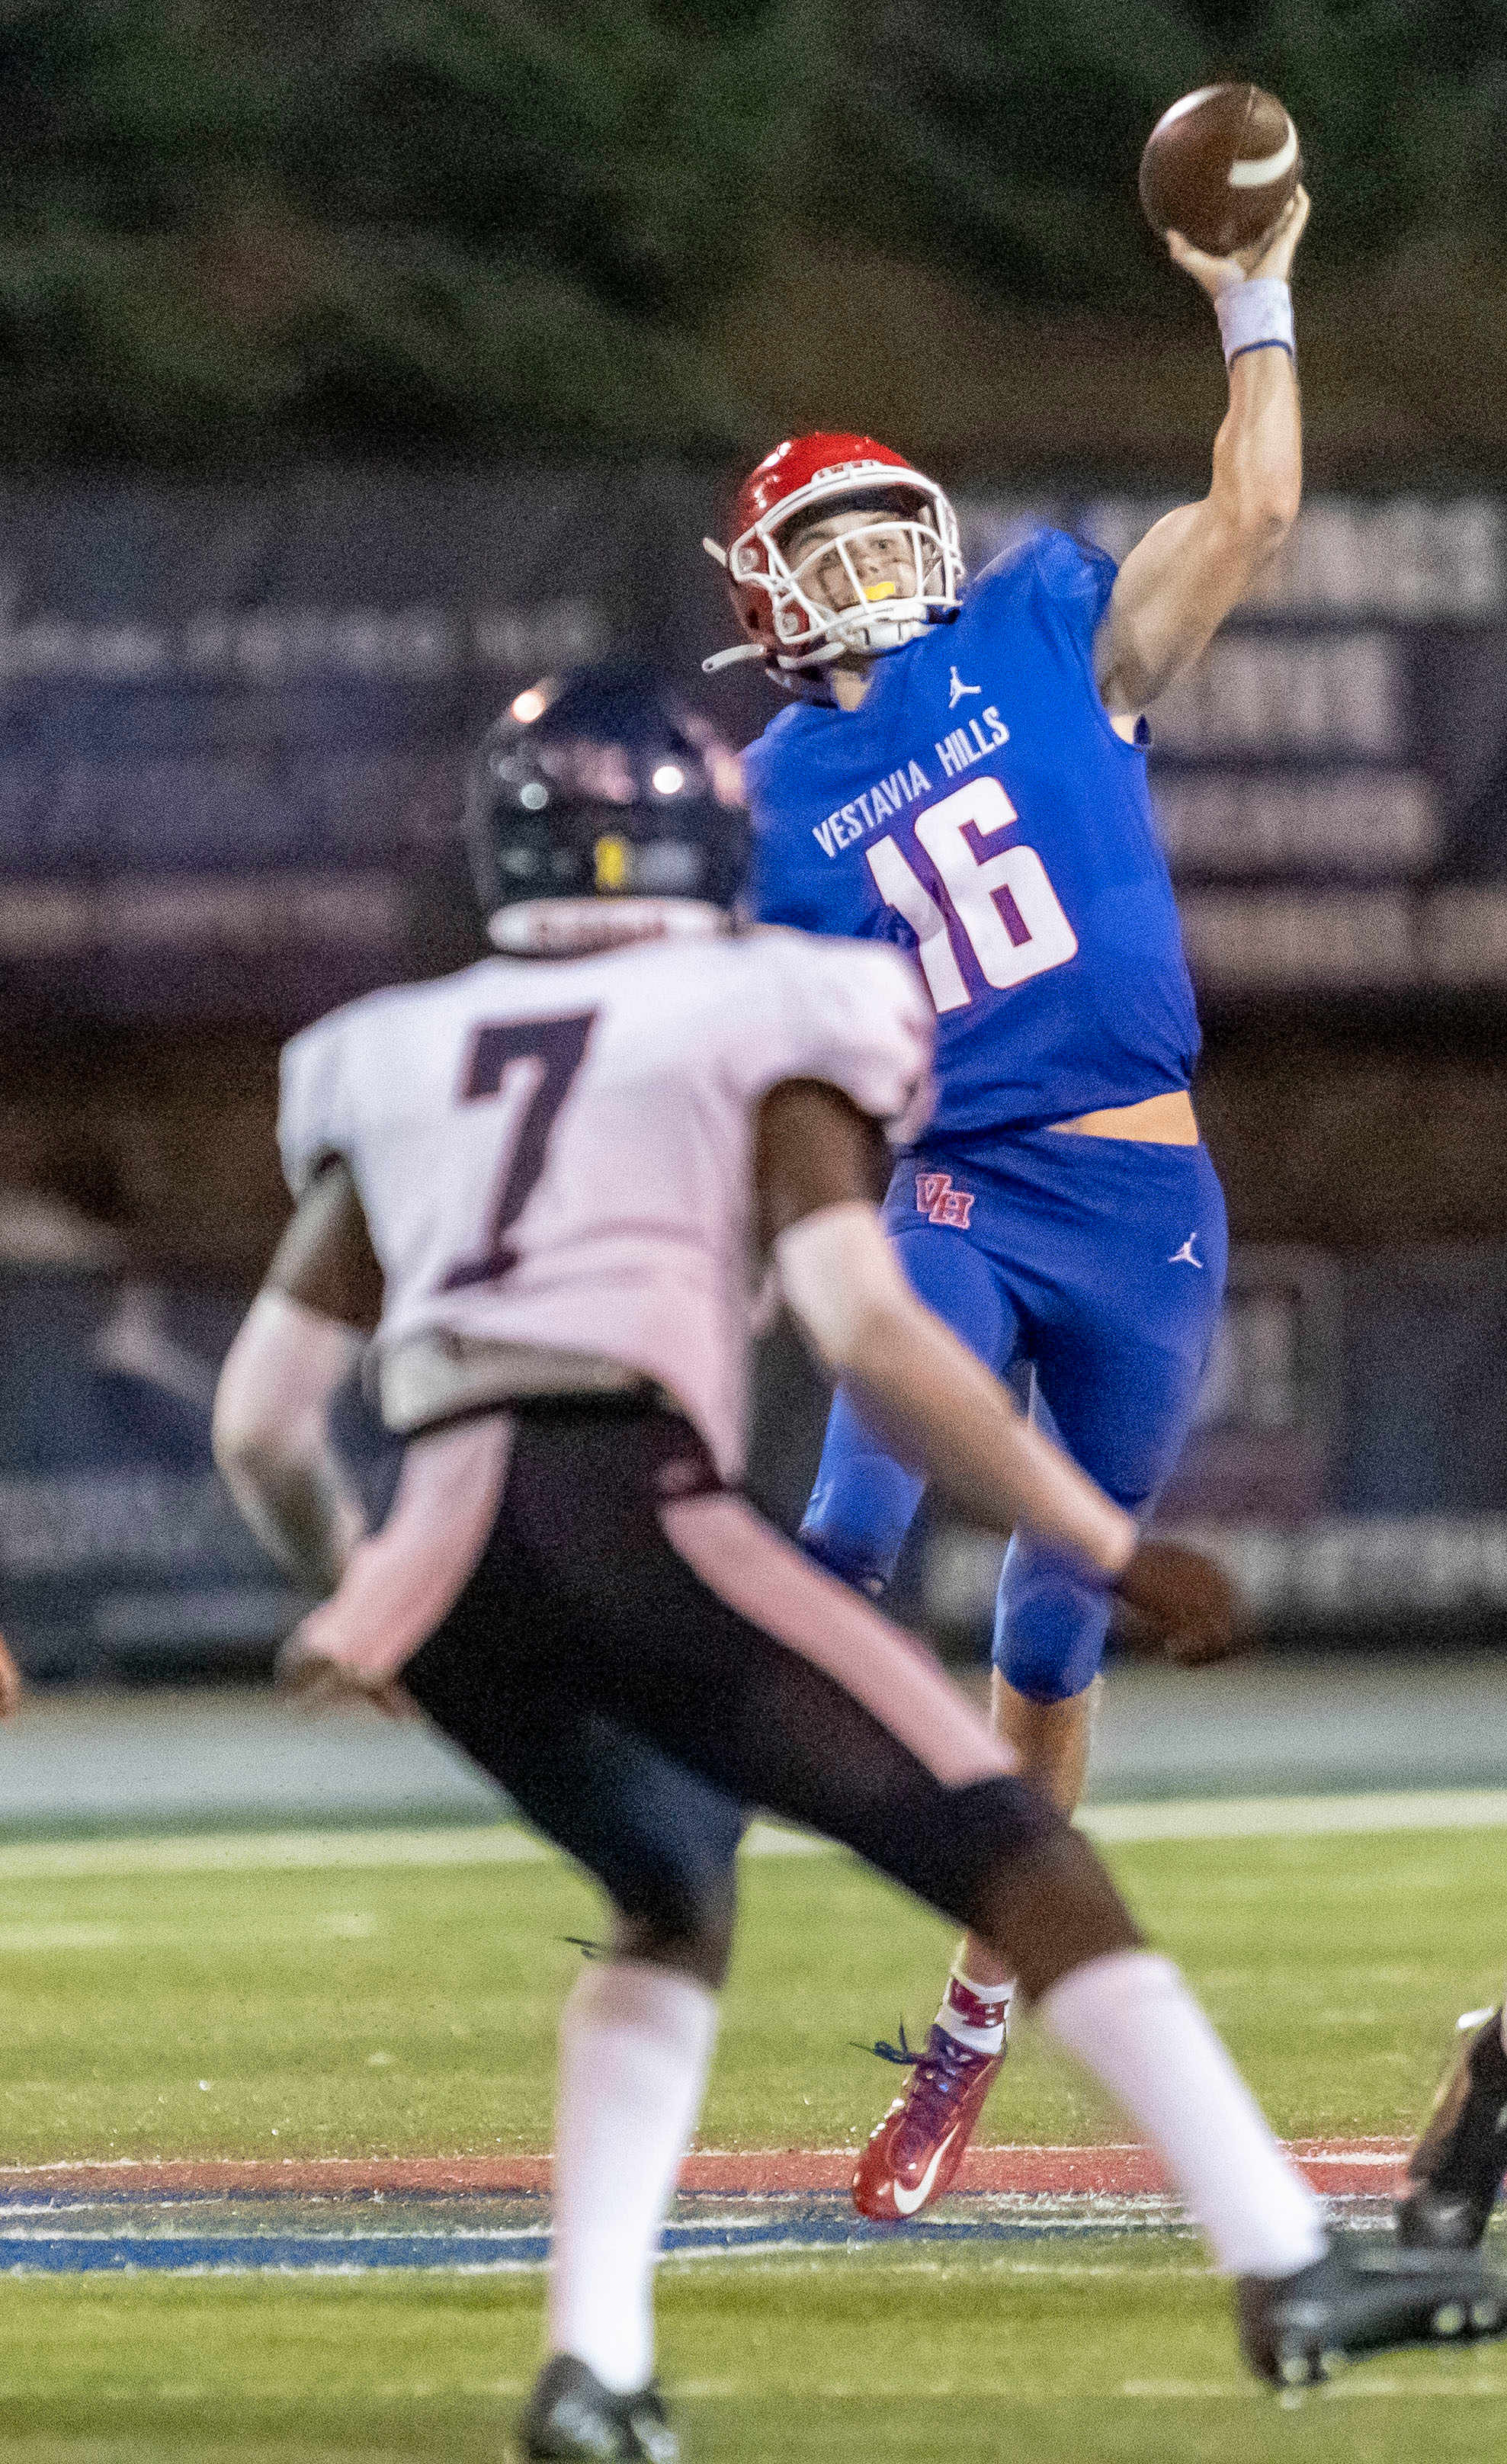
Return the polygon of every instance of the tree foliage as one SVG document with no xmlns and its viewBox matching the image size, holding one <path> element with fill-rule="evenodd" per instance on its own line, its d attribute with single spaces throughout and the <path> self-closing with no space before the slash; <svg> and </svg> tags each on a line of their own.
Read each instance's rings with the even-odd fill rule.
<svg viewBox="0 0 1507 2464">
<path fill-rule="evenodd" d="M 754 233 L 758 145 L 775 114 L 761 91 L 755 9 L 701 11 L 591 0 L 518 8 L 503 0 L 325 0 L 314 11 L 290 0 L 14 0 L 0 15 L 0 72 L 11 109 L 12 186 L 0 227 L 0 349 L 8 367 L 4 444 L 15 457 L 234 457 L 301 449 L 479 451 L 554 438 L 692 445 L 724 439 L 733 416 L 696 333 L 709 300 L 740 278 Z"/>
<path fill-rule="evenodd" d="M 1155 117 L 1182 93 L 1227 77 L 1248 77 L 1280 94 L 1296 117 L 1319 204 L 1309 259 L 1333 264 L 1394 251 L 1413 238 L 1467 230 L 1499 240 L 1507 218 L 1499 166 L 1507 132 L 1507 7 L 1502 0 L 885 0 L 855 16 L 849 82 L 870 166 L 877 152 L 895 176 L 881 186 L 885 243 L 912 253 L 919 243 L 1003 294 L 1108 304 L 1135 297 L 1153 259 L 1134 205 L 1139 150 Z"/>
<path fill-rule="evenodd" d="M 1149 121 L 1180 91 L 1223 73 L 1251 74 L 1280 91 L 1298 116 L 1321 197 L 1312 254 L 1338 266 L 1447 232 L 1500 242 L 1507 111 L 1507 0 L 0 0 L 10 180 L 0 210 L 0 448 L 11 462 L 252 463 L 314 451 L 456 454 L 564 445 L 688 451 L 731 443 L 745 425 L 707 340 L 720 307 L 796 234 L 937 263 L 993 298 L 1125 305 L 1143 292 L 1152 258 L 1134 209 L 1134 165 Z"/>
</svg>

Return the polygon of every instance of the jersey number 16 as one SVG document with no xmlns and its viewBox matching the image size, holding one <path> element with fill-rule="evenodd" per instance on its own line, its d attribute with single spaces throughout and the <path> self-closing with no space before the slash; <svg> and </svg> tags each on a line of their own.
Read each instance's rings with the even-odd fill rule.
<svg viewBox="0 0 1507 2464">
<path fill-rule="evenodd" d="M 915 837 L 936 869 L 952 916 L 961 924 L 987 984 L 1004 991 L 1073 958 L 1078 940 L 1036 849 L 1018 843 L 980 861 L 964 835 L 970 825 L 985 836 L 1008 826 L 1019 818 L 999 781 L 985 775 L 928 808 L 913 824 Z M 966 1005 L 973 999 L 957 959 L 945 908 L 930 894 L 895 841 L 885 836 L 866 850 L 868 864 L 885 903 L 899 913 L 916 934 L 920 961 L 938 1014 Z"/>
</svg>

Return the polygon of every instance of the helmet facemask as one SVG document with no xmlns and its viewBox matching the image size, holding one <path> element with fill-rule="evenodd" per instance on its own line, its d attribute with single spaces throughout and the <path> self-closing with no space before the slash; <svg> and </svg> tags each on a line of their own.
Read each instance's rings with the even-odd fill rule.
<svg viewBox="0 0 1507 2464">
<path fill-rule="evenodd" d="M 953 510 L 941 490 L 929 482 L 856 491 L 849 479 L 831 488 L 802 492 L 803 502 L 778 507 L 732 546 L 728 564 L 733 582 L 766 590 L 778 665 L 797 668 L 823 664 L 847 655 L 872 656 L 899 647 L 957 610 L 964 576 Z M 804 535 L 840 516 L 849 517 L 841 529 L 809 541 Z"/>
</svg>

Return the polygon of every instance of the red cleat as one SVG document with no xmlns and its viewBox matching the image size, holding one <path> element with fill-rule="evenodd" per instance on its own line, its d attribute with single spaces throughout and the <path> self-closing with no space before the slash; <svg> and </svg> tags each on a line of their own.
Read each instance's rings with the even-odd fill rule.
<svg viewBox="0 0 1507 2464">
<path fill-rule="evenodd" d="M 913 2216 L 950 2189 L 989 2092 L 1006 2056 L 974 2052 L 933 2023 L 924 2053 L 911 2054 L 902 2038 L 898 2055 L 886 2047 L 875 2049 L 914 2066 L 907 2085 L 871 2134 L 856 2169 L 852 2189 L 853 2204 L 861 2214 L 878 2221 L 902 2221 Z"/>
</svg>

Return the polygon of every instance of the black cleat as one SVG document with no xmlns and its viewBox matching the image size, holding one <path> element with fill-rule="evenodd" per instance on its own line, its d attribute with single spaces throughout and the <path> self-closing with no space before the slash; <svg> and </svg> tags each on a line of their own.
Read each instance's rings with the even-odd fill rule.
<svg viewBox="0 0 1507 2464">
<path fill-rule="evenodd" d="M 1498 2008 L 1469 2039 L 1437 2094 L 1432 2114 L 1408 2163 L 1396 2211 L 1398 2240 L 1408 2249 L 1474 2250 L 1485 2234 L 1507 2167 L 1507 2053 L 1502 2042 L 1502 2011 Z"/>
<path fill-rule="evenodd" d="M 521 2454 L 535 2464 L 536 2459 L 597 2459 L 597 2464 L 611 2464 L 611 2459 L 644 2459 L 645 2464 L 679 2464 L 680 2445 L 654 2383 L 626 2397 L 611 2393 L 584 2364 L 569 2354 L 557 2354 L 545 2365 L 535 2386 L 517 2433 Z"/>
<path fill-rule="evenodd" d="M 1507 2281 L 1492 2275 L 1475 2254 L 1402 2251 L 1387 2241 L 1375 2248 L 1340 2236 L 1321 2259 L 1291 2276 L 1277 2279 L 1244 2277 L 1236 2284 L 1237 2319 L 1242 2350 L 1255 2374 L 1283 2389 L 1321 2383 L 1352 2358 L 1412 2344 L 1461 2343 L 1507 2334 Z"/>
</svg>

